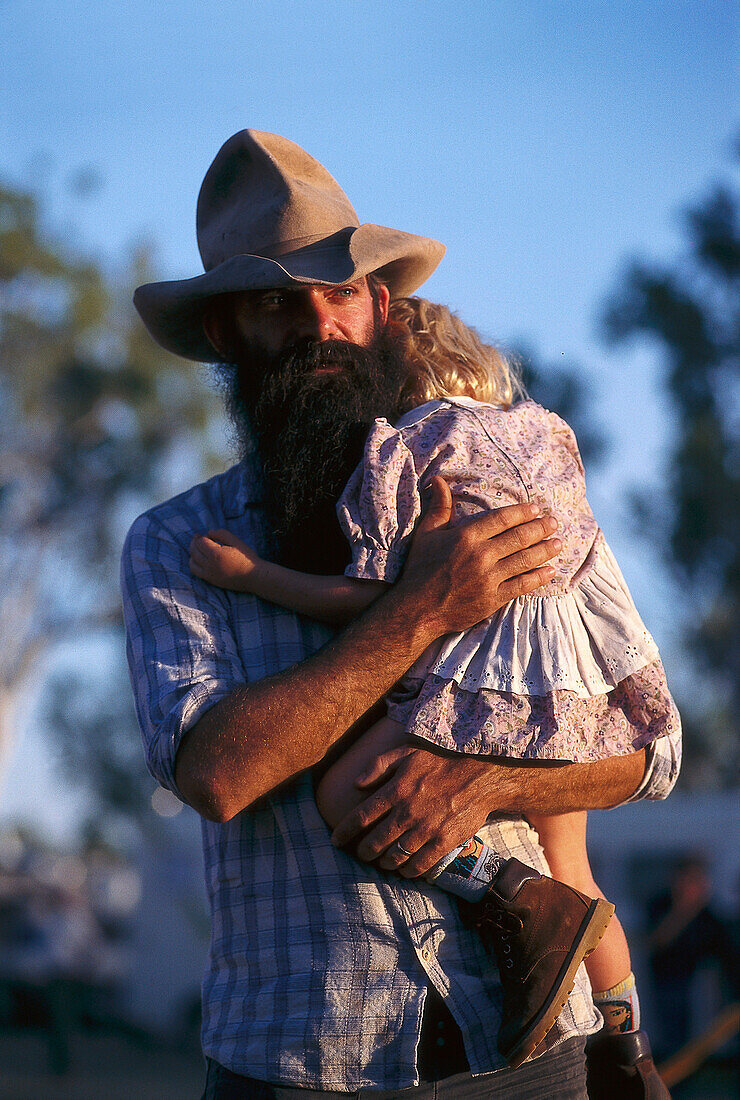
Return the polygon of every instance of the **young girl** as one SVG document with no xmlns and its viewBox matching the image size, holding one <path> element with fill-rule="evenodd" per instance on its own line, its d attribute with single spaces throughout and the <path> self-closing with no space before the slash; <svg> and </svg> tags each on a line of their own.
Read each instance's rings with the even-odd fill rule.
<svg viewBox="0 0 740 1100">
<path fill-rule="evenodd" d="M 365 733 L 326 773 L 317 787 L 318 809 L 332 827 L 384 777 L 380 758 L 413 738 L 448 751 L 532 761 L 583 762 L 634 752 L 677 727 L 678 720 L 655 644 L 640 620 L 620 572 L 585 499 L 583 469 L 573 433 L 559 417 L 528 400 L 514 402 L 518 387 L 504 358 L 447 310 L 420 299 L 394 300 L 390 317 L 411 369 L 404 415 L 395 427 L 379 418 L 367 437 L 363 459 L 344 490 L 336 511 L 351 546 L 352 562 L 343 578 L 299 573 L 265 561 L 229 532 L 220 531 L 192 540 L 192 573 L 221 587 L 248 592 L 314 618 L 342 623 L 358 613 L 398 577 L 421 504 L 421 492 L 435 474 L 449 482 L 454 502 L 453 523 L 478 512 L 517 502 L 532 502 L 559 520 L 562 547 L 552 580 L 466 632 L 443 637 L 417 660 L 387 700 L 387 716 Z M 493 937 L 504 990 L 504 1014 L 498 1046 L 511 1065 L 517 1065 L 536 1049 L 563 1007 L 583 958 L 607 1026 L 623 1032 L 639 1029 L 639 1009 L 626 937 L 591 875 L 586 847 L 586 812 L 531 818 L 556 882 L 538 896 L 538 917 L 549 931 L 572 922 L 573 896 L 580 899 L 575 931 L 568 932 L 567 964 L 533 991 L 506 980 L 514 948 L 517 976 L 535 970 L 542 960 L 530 957 L 528 918 L 517 910 L 517 928 L 502 929 Z M 516 892 L 528 876 L 517 860 L 503 860 L 474 837 L 439 862 L 425 878 L 465 899 L 500 899 L 513 879 Z M 404 858 L 412 855 L 401 836 L 394 847 Z"/>
</svg>

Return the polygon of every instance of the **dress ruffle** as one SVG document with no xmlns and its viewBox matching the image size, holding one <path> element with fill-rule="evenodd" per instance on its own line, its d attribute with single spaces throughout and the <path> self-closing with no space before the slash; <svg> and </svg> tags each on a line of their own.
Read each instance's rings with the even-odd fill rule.
<svg viewBox="0 0 740 1100">
<path fill-rule="evenodd" d="M 405 677 L 388 701 L 388 716 L 401 723 L 408 733 L 451 751 L 480 755 L 498 755 L 520 759 L 537 759 L 589 763 L 599 759 L 636 752 L 659 737 L 679 731 L 681 722 L 667 686 L 660 658 L 618 683 L 612 691 L 584 699 L 567 690 L 557 690 L 546 695 L 521 695 L 484 689 L 470 692 L 451 681 L 432 676 L 422 682 Z"/>
<path fill-rule="evenodd" d="M 363 460 L 350 479 L 338 506 L 338 515 L 353 550 L 349 576 L 395 581 L 421 510 L 420 489 L 433 474 L 445 477 L 453 494 L 452 526 L 510 503 L 531 502 L 560 521 L 560 546 L 552 578 L 535 592 L 510 602 L 494 616 L 463 633 L 445 636 L 421 656 L 388 700 L 390 716 L 402 722 L 407 732 L 450 751 L 550 760 L 589 760 L 629 753 L 676 728 L 678 722 L 654 641 L 642 623 L 617 564 L 588 505 L 581 459 L 573 432 L 558 416 L 527 400 L 505 409 L 464 398 L 429 403 L 402 418 L 395 427 L 379 419 L 368 434 Z"/>
<path fill-rule="evenodd" d="M 517 598 L 492 617 L 465 633 L 445 636 L 415 663 L 388 699 L 388 715 L 403 724 L 407 732 L 453 752 L 502 755 L 517 758 L 585 762 L 630 753 L 679 728 L 680 724 L 656 645 L 640 618 L 612 552 L 599 532 L 584 564 L 566 590 Z"/>
<path fill-rule="evenodd" d="M 463 633 L 447 635 L 425 652 L 409 671 L 408 676 L 421 681 L 430 675 L 455 682 L 466 691 L 491 690 L 522 695 L 546 695 L 554 691 L 568 691 L 583 699 L 607 693 L 633 672 L 658 659 L 658 650 L 637 611 L 612 552 L 599 532 L 581 569 L 566 591 L 539 595 L 535 593 L 515 599 L 490 618 Z"/>
</svg>

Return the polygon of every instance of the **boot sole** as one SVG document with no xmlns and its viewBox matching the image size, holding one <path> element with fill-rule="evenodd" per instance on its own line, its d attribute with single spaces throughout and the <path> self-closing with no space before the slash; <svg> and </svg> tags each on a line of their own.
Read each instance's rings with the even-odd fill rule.
<svg viewBox="0 0 740 1100">
<path fill-rule="evenodd" d="M 562 1011 L 574 986 L 577 971 L 583 960 L 591 954 L 602 938 L 615 911 L 615 906 L 603 899 L 593 899 L 547 1000 L 526 1032 L 513 1047 L 505 1050 L 499 1047 L 500 1052 L 511 1068 L 517 1067 L 536 1050 Z"/>
</svg>

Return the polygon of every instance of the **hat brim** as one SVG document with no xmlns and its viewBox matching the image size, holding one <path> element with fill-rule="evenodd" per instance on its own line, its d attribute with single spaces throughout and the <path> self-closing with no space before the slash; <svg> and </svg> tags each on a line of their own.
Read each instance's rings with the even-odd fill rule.
<svg viewBox="0 0 740 1100">
<path fill-rule="evenodd" d="M 368 223 L 355 228 L 351 227 L 326 240 L 280 255 L 279 259 L 257 255 L 236 255 L 204 274 L 190 279 L 150 283 L 139 287 L 134 294 L 134 303 L 147 329 L 158 344 L 174 354 L 200 362 L 219 362 L 220 357 L 204 333 L 203 314 L 210 299 L 217 295 L 242 291 L 314 284 L 340 286 L 374 273 L 387 284 L 393 297 L 409 296 L 434 272 L 445 252 L 445 246 L 435 240 Z"/>
</svg>

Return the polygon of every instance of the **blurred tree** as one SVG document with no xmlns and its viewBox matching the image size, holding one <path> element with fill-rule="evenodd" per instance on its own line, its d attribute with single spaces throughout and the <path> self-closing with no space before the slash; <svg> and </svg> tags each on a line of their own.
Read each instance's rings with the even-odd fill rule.
<svg viewBox="0 0 740 1100">
<path fill-rule="evenodd" d="M 147 774 L 137 730 L 132 694 L 123 657 L 123 639 L 118 635 L 109 637 L 109 651 L 105 677 L 105 691 L 90 689 L 90 677 L 76 667 L 53 670 L 45 683 L 45 698 L 40 709 L 42 718 L 55 737 L 55 750 L 68 780 L 78 787 L 82 787 L 89 803 L 88 816 L 81 831 L 97 829 L 103 836 L 109 838 L 130 831 L 131 823 L 148 826 L 154 782 Z M 145 828 L 150 835 L 153 829 Z"/>
<path fill-rule="evenodd" d="M 119 622 L 118 555 L 127 520 L 158 497 L 174 491 L 172 469 L 179 451 L 187 451 L 187 480 L 219 460 L 208 448 L 209 429 L 220 405 L 197 368 L 160 351 L 146 334 L 129 303 L 132 287 L 151 277 L 148 249 L 139 247 L 113 274 L 98 261 L 80 255 L 68 240 L 58 241 L 45 227 L 38 199 L 28 192 L 0 184 L 0 636 L 0 777 L 18 724 L 16 711 L 21 698 L 27 707 L 30 688 L 44 695 L 45 657 L 55 647 L 72 643 L 90 658 L 89 641 Z M 94 719 L 78 733 L 95 738 L 103 765 L 108 742 L 109 777 L 92 777 L 103 799 L 126 802 L 120 781 L 120 747 L 113 744 L 136 729 Z M 85 690 L 95 692 L 95 671 L 88 666 L 82 670 Z M 112 682 L 103 668 L 96 676 L 104 693 Z"/>
<path fill-rule="evenodd" d="M 689 771 L 737 782 L 737 751 L 740 716 L 740 400 L 740 196 L 727 185 L 719 185 L 683 217 L 688 253 L 669 267 L 644 261 L 632 263 L 607 305 L 603 319 L 605 335 L 613 344 L 638 335 L 656 342 L 665 366 L 665 386 L 677 418 L 677 430 L 671 447 L 664 507 L 651 500 L 635 499 L 646 532 L 659 547 L 678 582 L 692 620 L 685 633 L 687 649 L 697 663 L 697 690 L 693 698 L 684 701 Z"/>
</svg>

